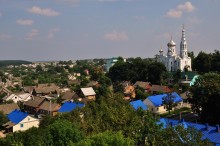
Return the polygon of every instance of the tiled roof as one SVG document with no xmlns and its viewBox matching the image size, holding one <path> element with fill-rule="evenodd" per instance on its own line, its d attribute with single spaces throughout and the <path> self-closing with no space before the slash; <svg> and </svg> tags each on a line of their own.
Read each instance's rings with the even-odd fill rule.
<svg viewBox="0 0 220 146">
<path fill-rule="evenodd" d="M 153 95 L 148 97 L 149 100 L 153 103 L 155 107 L 158 107 L 162 105 L 163 103 L 163 98 L 167 96 L 167 94 L 161 94 L 157 95 Z M 175 98 L 174 97 L 174 102 L 177 103 L 183 101 L 183 99 L 175 92 L 172 93 L 172 94 Z"/>
<path fill-rule="evenodd" d="M 71 100 L 73 97 L 75 93 L 73 92 L 65 92 L 63 96 L 61 98 L 65 100 Z"/>
<path fill-rule="evenodd" d="M 135 101 L 131 101 L 130 103 L 133 107 L 136 111 L 138 108 L 142 108 L 143 110 L 147 110 L 148 108 L 141 100 L 137 100 Z"/>
<path fill-rule="evenodd" d="M 150 83 L 150 82 L 137 81 L 134 85 L 135 88 L 138 87 L 145 89 L 147 88 Z"/>
<path fill-rule="evenodd" d="M 207 139 L 211 142 L 215 144 L 219 144 L 220 146 L 220 130 L 216 128 L 218 127 L 216 126 L 217 127 L 212 126 L 208 126 L 209 125 L 203 124 L 199 124 L 190 122 L 186 122 L 183 120 L 181 121 L 164 118 L 161 118 L 159 123 L 162 123 L 164 128 L 166 128 L 169 124 L 170 126 L 172 122 L 173 125 L 183 124 L 184 128 L 193 127 L 198 130 L 201 131 L 202 135 L 202 140 Z M 207 129 L 207 126 L 209 127 Z"/>
<path fill-rule="evenodd" d="M 6 104 L 0 105 L 0 112 L 1 110 L 4 114 L 8 114 L 12 112 L 13 110 L 18 109 L 19 109 L 18 105 L 15 103 L 11 103 L 13 104 Z"/>
<path fill-rule="evenodd" d="M 151 86 L 150 91 L 161 92 L 167 93 L 171 91 L 169 88 L 170 87 L 158 85 L 152 85 L 152 88 Z"/>
<path fill-rule="evenodd" d="M 34 99 L 32 100 L 30 100 L 24 103 L 24 105 L 33 107 L 37 107 L 46 99 L 43 97 L 34 97 Z"/>
<path fill-rule="evenodd" d="M 78 107 L 82 107 L 85 105 L 83 103 L 73 102 L 65 102 L 58 111 L 59 112 L 69 112 L 73 110 Z"/>
<path fill-rule="evenodd" d="M 17 124 L 21 121 L 28 116 L 28 113 L 20 111 L 20 110 L 15 109 L 15 110 L 8 114 L 8 117 L 10 121 L 16 124 Z"/>
<path fill-rule="evenodd" d="M 59 93 L 61 92 L 61 91 L 58 86 L 57 86 L 54 84 L 39 84 L 38 86 L 34 88 L 37 93 L 48 93 L 56 91 Z"/>
<path fill-rule="evenodd" d="M 41 104 L 39 108 L 40 110 L 53 111 L 58 111 L 60 109 L 60 105 L 56 103 L 50 103 L 49 101 L 44 101 L 46 102 L 43 102 L 42 106 Z"/>
</svg>

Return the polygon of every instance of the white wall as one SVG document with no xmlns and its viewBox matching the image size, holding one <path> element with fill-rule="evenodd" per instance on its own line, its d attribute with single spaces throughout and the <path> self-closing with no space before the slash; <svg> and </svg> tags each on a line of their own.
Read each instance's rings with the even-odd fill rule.
<svg viewBox="0 0 220 146">
<path fill-rule="evenodd" d="M 30 116 L 28 116 L 20 122 L 14 126 L 13 127 L 13 132 L 18 131 L 24 131 L 28 129 L 33 127 L 37 127 L 38 128 L 39 127 L 39 123 L 40 123 L 39 119 L 34 118 Z M 22 126 L 23 123 L 23 128 Z"/>
</svg>

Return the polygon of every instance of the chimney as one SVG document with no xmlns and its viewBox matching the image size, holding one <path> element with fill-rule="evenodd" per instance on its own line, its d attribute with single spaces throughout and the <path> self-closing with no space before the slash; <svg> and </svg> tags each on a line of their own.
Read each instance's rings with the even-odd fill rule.
<svg viewBox="0 0 220 146">
<path fill-rule="evenodd" d="M 209 130 L 209 124 L 207 123 L 205 123 L 205 129 L 208 130 Z"/>
<path fill-rule="evenodd" d="M 220 132 L 220 130 L 219 125 L 216 125 L 216 132 Z"/>
</svg>

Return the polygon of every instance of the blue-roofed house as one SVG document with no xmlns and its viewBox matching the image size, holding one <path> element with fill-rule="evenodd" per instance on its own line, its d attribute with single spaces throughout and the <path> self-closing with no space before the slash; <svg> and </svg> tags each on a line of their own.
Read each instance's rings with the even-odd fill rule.
<svg viewBox="0 0 220 146">
<path fill-rule="evenodd" d="M 165 128 L 172 125 L 172 126 L 179 125 L 179 124 L 183 126 L 184 128 L 188 128 L 192 127 L 198 130 L 202 133 L 202 140 L 206 140 L 205 139 L 209 140 L 210 144 L 210 146 L 220 146 L 220 129 L 219 125 L 214 126 L 210 126 L 207 124 L 200 124 L 189 122 L 187 122 L 182 119 L 181 121 L 164 118 L 161 118 L 159 122 L 156 124 L 162 124 L 163 128 Z"/>
<path fill-rule="evenodd" d="M 15 111 L 14 109 L 11 113 L 10 112 L 7 116 L 9 120 L 10 121 L 2 125 L 6 128 L 6 132 L 7 132 L 24 131 L 28 129 L 34 127 L 38 127 L 39 125 L 39 121 L 40 123 L 39 119 L 33 117 L 29 115 L 27 115 L 29 114 L 20 110 L 15 109 Z"/>
<path fill-rule="evenodd" d="M 146 106 L 147 104 L 148 110 L 149 110 L 153 112 L 153 113 L 157 113 L 159 114 L 167 112 L 166 108 L 163 105 L 163 98 L 167 96 L 167 94 L 161 94 L 157 95 L 148 96 L 148 98 L 146 98 L 143 102 Z M 178 103 L 177 108 L 178 108 L 182 107 L 183 103 L 183 101 L 182 97 L 181 97 L 175 92 L 174 92 L 171 94 L 175 97 L 174 100 L 175 103 Z"/>
<path fill-rule="evenodd" d="M 148 108 L 141 100 L 137 100 L 135 101 L 131 101 L 130 103 L 135 110 L 139 109 L 137 108 L 142 108 L 143 110 L 147 110 Z"/>
<path fill-rule="evenodd" d="M 83 103 L 75 102 L 67 101 L 69 102 L 65 102 L 58 111 L 58 112 L 62 113 L 65 112 L 69 112 L 77 108 L 78 107 L 82 107 L 85 105 Z"/>
</svg>

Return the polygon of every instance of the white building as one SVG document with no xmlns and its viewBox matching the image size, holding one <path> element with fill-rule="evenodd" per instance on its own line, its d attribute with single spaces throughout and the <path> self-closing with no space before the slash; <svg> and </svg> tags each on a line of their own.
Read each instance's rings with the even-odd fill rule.
<svg viewBox="0 0 220 146">
<path fill-rule="evenodd" d="M 10 113 L 7 115 L 9 120 L 10 120 L 10 121 L 4 124 L 3 125 L 8 133 L 9 132 L 23 131 L 27 130 L 33 127 L 37 127 L 37 128 L 39 127 L 39 123 L 40 123 L 39 119 L 33 117 L 28 115 L 28 113 L 20 111 L 20 110 L 15 109 L 15 110 Z"/>
<path fill-rule="evenodd" d="M 183 26 L 182 33 L 182 34 L 180 46 L 180 54 L 178 55 L 176 51 L 176 43 L 171 39 L 169 43 L 166 45 L 168 46 L 167 55 L 163 54 L 163 50 L 162 49 L 158 52 L 160 53 L 158 56 L 158 61 L 164 64 L 168 72 L 169 71 L 177 71 L 179 68 L 182 71 L 189 70 L 187 71 L 191 71 L 191 59 L 188 55 L 188 51 L 187 44 L 185 36 L 185 30 Z"/>
</svg>

